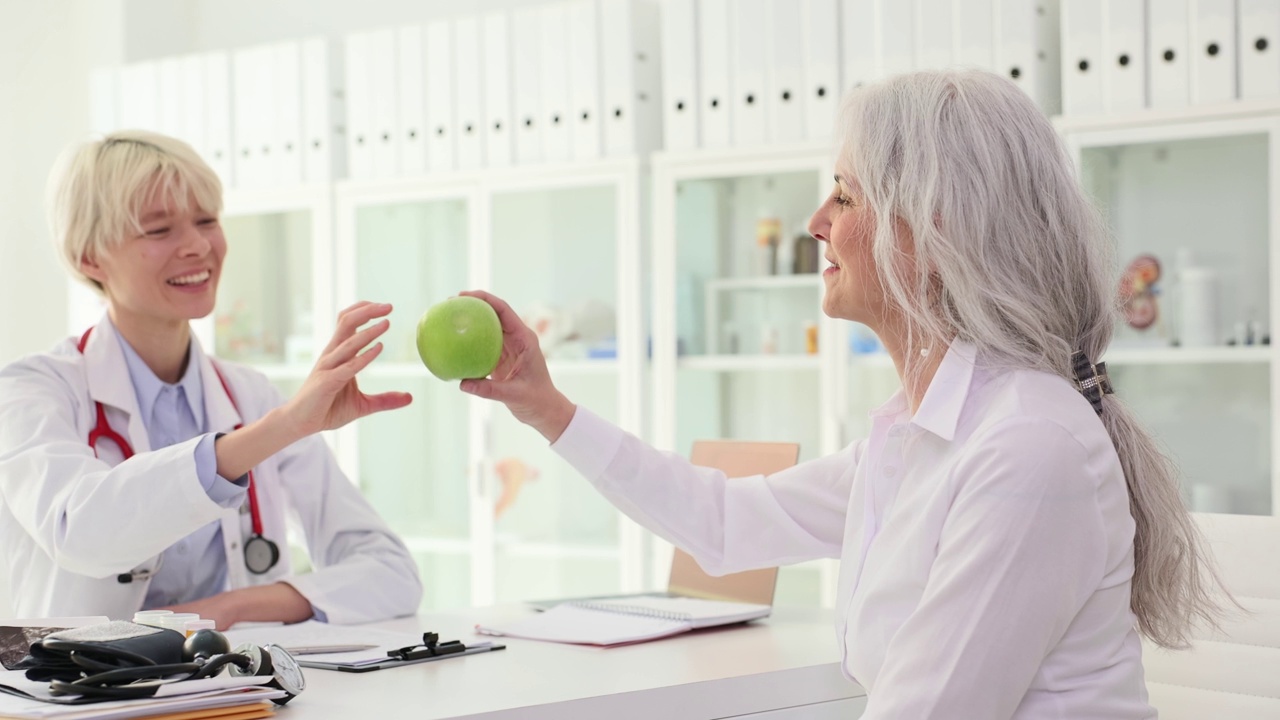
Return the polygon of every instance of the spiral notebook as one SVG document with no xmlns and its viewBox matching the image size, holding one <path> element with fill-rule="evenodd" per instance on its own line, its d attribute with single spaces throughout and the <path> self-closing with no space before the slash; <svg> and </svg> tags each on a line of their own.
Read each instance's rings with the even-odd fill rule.
<svg viewBox="0 0 1280 720">
<path fill-rule="evenodd" d="M 483 634 L 557 642 L 606 646 L 645 641 L 675 635 L 696 629 L 744 622 L 768 616 L 772 606 L 747 603 L 717 601 L 683 597 L 632 597 L 625 600 L 605 600 L 562 603 L 544 612 L 489 626 L 477 626 L 477 631 Z"/>
</svg>

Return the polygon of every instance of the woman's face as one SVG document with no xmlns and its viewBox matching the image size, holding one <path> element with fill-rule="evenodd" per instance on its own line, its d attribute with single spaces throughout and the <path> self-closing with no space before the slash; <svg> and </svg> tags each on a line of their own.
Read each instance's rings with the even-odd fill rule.
<svg viewBox="0 0 1280 720">
<path fill-rule="evenodd" d="M 810 219 L 808 230 L 818 240 L 826 243 L 826 258 L 832 265 L 823 272 L 824 289 L 823 310 L 828 316 L 863 323 L 878 331 L 884 314 L 884 294 L 877 276 L 872 253 L 872 243 L 876 227 L 874 215 L 848 172 L 837 172 L 835 188 Z"/>
<path fill-rule="evenodd" d="M 97 257 L 82 260 L 82 268 L 86 275 L 101 283 L 116 319 L 173 324 L 207 316 L 214 310 L 217 286 L 226 249 L 226 242 L 217 216 L 200 209 L 194 197 L 187 198 L 186 210 L 180 209 L 170 194 L 155 192 L 142 209 L 140 220 L 142 234 L 131 234 Z"/>
</svg>

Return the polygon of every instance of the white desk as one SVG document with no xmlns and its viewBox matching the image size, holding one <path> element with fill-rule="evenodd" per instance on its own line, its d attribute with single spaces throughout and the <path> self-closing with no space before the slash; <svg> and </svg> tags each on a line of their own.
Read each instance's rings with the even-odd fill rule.
<svg viewBox="0 0 1280 720">
<path fill-rule="evenodd" d="M 359 674 L 305 669 L 308 687 L 282 714 L 298 720 L 372 718 L 521 720 L 634 719 L 692 720 L 746 717 L 755 720 L 845 720 L 858 717 L 865 703 L 865 690 L 841 676 L 839 651 L 828 611 L 778 608 L 770 618 L 747 625 L 707 630 L 630 646 L 601 648 L 502 638 L 488 638 L 508 645 L 505 650 Z M 531 612 L 519 606 L 498 606 L 445 615 L 426 615 L 381 623 L 376 626 L 418 636 L 425 630 L 439 632 L 442 640 L 475 641 L 474 624 Z"/>
</svg>

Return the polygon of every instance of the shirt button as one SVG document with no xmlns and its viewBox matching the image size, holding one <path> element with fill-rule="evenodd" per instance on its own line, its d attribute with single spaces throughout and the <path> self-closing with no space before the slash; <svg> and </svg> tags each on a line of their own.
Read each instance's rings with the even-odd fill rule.
<svg viewBox="0 0 1280 720">
<path fill-rule="evenodd" d="M 188 550 L 186 543 L 184 541 L 177 544 L 177 550 L 178 554 L 182 555 L 186 555 Z"/>
<path fill-rule="evenodd" d="M 883 472 L 884 476 L 890 478 L 894 478 L 897 474 L 897 468 L 894 466 L 889 466 L 884 468 Z"/>
</svg>

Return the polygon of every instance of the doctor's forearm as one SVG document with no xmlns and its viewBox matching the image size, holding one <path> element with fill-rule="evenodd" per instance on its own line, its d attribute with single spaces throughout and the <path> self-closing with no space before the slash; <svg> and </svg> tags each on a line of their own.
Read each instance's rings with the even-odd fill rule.
<svg viewBox="0 0 1280 720">
<path fill-rule="evenodd" d="M 225 478 L 239 478 L 254 467 L 306 435 L 291 424 L 282 411 L 277 408 L 253 423 L 218 438 L 215 447 L 218 474 Z"/>
</svg>

